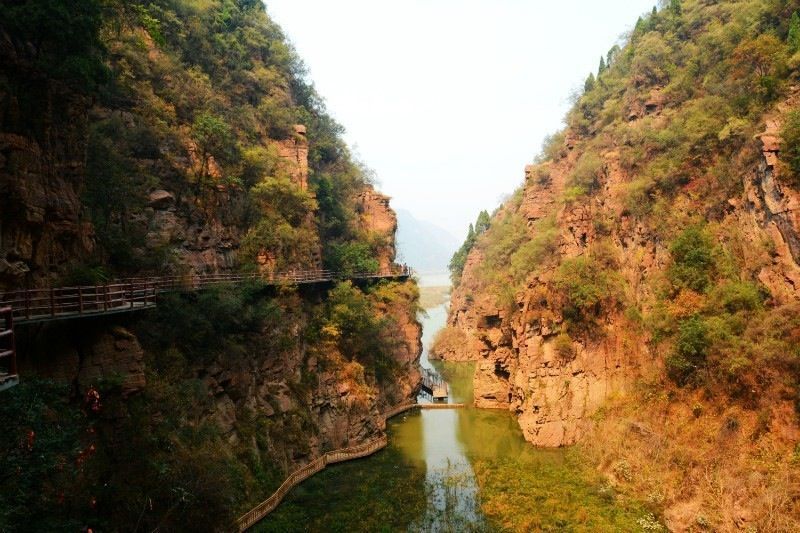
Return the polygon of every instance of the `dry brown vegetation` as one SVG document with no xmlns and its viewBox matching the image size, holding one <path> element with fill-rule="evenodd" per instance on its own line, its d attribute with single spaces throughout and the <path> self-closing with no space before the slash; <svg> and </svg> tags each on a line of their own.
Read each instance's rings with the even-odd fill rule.
<svg viewBox="0 0 800 533">
<path fill-rule="evenodd" d="M 673 531 L 736 531 L 787 532 L 800 530 L 800 482 L 799 455 L 791 452 L 798 437 L 793 408 L 788 402 L 782 402 L 762 411 L 752 411 L 734 405 L 726 406 L 698 392 L 679 391 L 662 382 L 642 386 L 629 398 L 613 400 L 595 418 L 596 423 L 580 446 L 583 453 L 607 477 L 617 490 L 635 495 L 660 511 L 667 526 Z"/>
</svg>

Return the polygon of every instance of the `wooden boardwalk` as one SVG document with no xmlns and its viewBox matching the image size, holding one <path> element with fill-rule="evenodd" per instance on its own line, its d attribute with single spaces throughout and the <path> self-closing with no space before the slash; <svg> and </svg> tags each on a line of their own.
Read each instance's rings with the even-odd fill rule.
<svg viewBox="0 0 800 533">
<path fill-rule="evenodd" d="M 298 285 L 321 284 L 344 280 L 406 279 L 412 275 L 411 269 L 406 266 L 397 266 L 376 272 L 340 273 L 328 270 L 293 271 L 266 275 L 254 274 L 227 274 L 174 276 L 128 279 L 99 285 L 33 289 L 22 289 L 0 293 L 0 308 L 11 307 L 16 325 L 80 317 L 132 312 L 156 307 L 158 294 L 178 290 L 199 290 L 221 284 L 236 284 L 248 282 L 258 282 L 268 285 Z"/>
<path fill-rule="evenodd" d="M 382 435 L 363 444 L 329 452 L 291 473 L 278 489 L 269 498 L 246 513 L 237 520 L 238 531 L 243 532 L 255 525 L 275 509 L 292 489 L 303 481 L 324 469 L 327 465 L 365 457 L 385 448 L 388 444 L 388 439 L 386 435 Z M 465 404 L 427 404 L 407 403 L 395 407 L 385 412 L 383 416 L 385 422 L 392 417 L 416 408 L 423 409 L 451 409 L 464 408 Z"/>
<path fill-rule="evenodd" d="M 294 271 L 264 275 L 258 274 L 227 274 L 174 276 L 130 279 L 98 285 L 49 288 L 21 289 L 0 293 L 0 378 L 0 392 L 19 383 L 16 361 L 16 347 L 14 341 L 14 325 L 87 317 L 92 317 L 139 311 L 156 307 L 158 294 L 176 291 L 196 291 L 223 284 L 237 284 L 249 282 L 261 283 L 269 286 L 325 284 L 343 280 L 357 280 L 406 279 L 414 273 L 408 266 L 396 266 L 376 272 L 341 273 L 327 270 Z"/>
<path fill-rule="evenodd" d="M 5 390 L 14 386 L 19 382 L 16 363 L 16 350 L 13 325 L 13 313 L 11 307 L 0 307 L 0 391 Z"/>
</svg>

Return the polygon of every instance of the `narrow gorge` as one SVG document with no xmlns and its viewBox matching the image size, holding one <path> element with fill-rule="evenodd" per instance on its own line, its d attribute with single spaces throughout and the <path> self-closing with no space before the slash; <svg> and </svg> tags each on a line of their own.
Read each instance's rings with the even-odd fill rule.
<svg viewBox="0 0 800 533">
<path fill-rule="evenodd" d="M 535 107 L 504 81 L 503 71 L 520 71 L 520 82 L 566 87 L 582 42 L 603 42 L 626 2 L 571 7 L 482 2 L 444 9 L 439 3 L 398 7 L 337 5 L 329 21 L 330 4 L 250 0 L 6 0 L 0 11 L 0 531 L 513 532 L 796 532 L 800 524 L 800 0 L 662 0 L 635 20 L 573 93 L 561 128 L 532 150 L 542 125 L 525 122 Z M 517 145 L 524 131 L 517 188 L 490 206 L 488 192 Z M 557 27 L 560 37 L 519 64 L 512 51 L 550 29 Z M 419 208 L 450 228 L 468 205 L 479 208 L 462 244 Z M 308 68 L 276 20 L 299 11 L 298 48 L 313 57 Z M 356 126 L 347 135 L 310 79 L 319 72 L 343 120 Z M 362 163 L 355 137 L 366 133 L 365 150 L 380 172 Z M 523 10 L 532 20 L 510 20 Z"/>
</svg>

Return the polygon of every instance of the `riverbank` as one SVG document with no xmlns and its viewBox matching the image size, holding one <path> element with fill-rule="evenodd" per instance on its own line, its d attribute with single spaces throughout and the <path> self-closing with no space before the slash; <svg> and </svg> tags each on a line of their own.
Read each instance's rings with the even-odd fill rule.
<svg viewBox="0 0 800 533">
<path fill-rule="evenodd" d="M 445 363 L 427 360 L 427 349 L 435 333 L 445 324 L 446 307 L 430 307 L 422 319 L 424 347 L 421 364 L 440 373 L 450 384 L 450 401 L 467 403 L 468 408 L 442 411 L 417 411 L 402 414 L 387 423 L 388 446 L 370 457 L 330 467 L 294 489 L 274 512 L 253 530 L 263 532 L 309 531 L 329 532 L 380 531 L 641 531 L 646 526 L 657 532 L 659 527 L 645 506 L 615 491 L 583 458 L 579 449 L 536 449 L 526 442 L 513 415 L 506 411 L 482 410 L 472 407 L 473 363 Z"/>
</svg>

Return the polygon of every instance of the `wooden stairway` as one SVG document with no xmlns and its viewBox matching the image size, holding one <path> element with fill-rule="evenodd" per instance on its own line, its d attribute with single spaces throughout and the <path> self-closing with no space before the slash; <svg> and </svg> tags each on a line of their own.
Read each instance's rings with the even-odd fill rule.
<svg viewBox="0 0 800 533">
<path fill-rule="evenodd" d="M 16 350 L 13 326 L 13 311 L 11 307 L 0 308 L 0 391 L 8 389 L 18 384 L 19 381 L 17 373 L 16 358 Z"/>
</svg>

